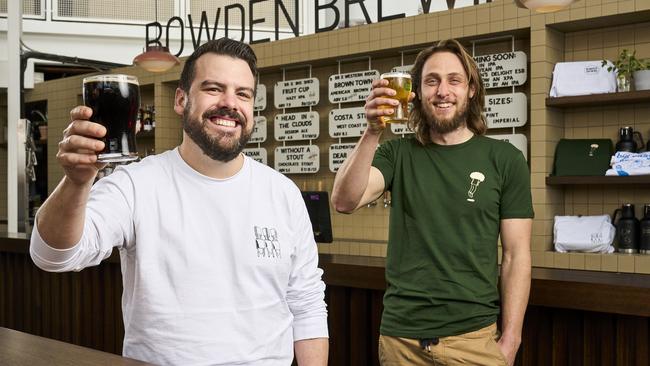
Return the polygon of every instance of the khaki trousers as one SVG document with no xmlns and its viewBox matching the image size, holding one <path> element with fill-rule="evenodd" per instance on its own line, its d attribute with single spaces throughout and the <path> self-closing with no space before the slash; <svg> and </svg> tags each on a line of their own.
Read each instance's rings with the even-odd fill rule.
<svg viewBox="0 0 650 366">
<path fill-rule="evenodd" d="M 505 358 L 498 347 L 497 342 L 499 336 L 495 323 L 479 330 L 456 336 L 445 337 L 429 340 L 422 340 L 380 335 L 379 342 L 379 358 L 381 366 L 405 366 L 409 365 L 422 366 L 454 366 L 459 365 L 502 366 L 507 365 Z"/>
</svg>

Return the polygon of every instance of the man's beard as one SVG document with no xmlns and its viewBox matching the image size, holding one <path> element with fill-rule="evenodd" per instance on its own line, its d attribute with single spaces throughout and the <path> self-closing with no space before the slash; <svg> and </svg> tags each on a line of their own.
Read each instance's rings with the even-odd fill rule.
<svg viewBox="0 0 650 366">
<path fill-rule="evenodd" d="M 435 117 L 432 110 L 428 109 L 424 109 L 424 115 L 426 122 L 430 127 L 432 131 L 438 134 L 446 134 L 451 132 L 466 124 L 467 123 L 467 119 L 469 107 L 468 104 L 470 99 L 466 99 L 463 105 L 460 106 L 451 118 L 447 119 L 439 119 Z"/>
<path fill-rule="evenodd" d="M 188 101 L 183 113 L 183 129 L 187 134 L 199 147 L 203 153 L 214 160 L 225 162 L 229 162 L 238 156 L 244 148 L 252 135 L 252 129 L 246 133 L 246 124 L 253 121 L 246 121 L 244 117 L 238 113 L 227 108 L 211 109 L 204 112 L 200 121 L 191 117 L 189 112 L 192 104 Z M 214 116 L 223 117 L 228 117 L 235 120 L 240 124 L 241 132 L 239 139 L 227 145 L 228 134 L 220 132 L 215 136 L 209 135 L 205 128 L 207 123 L 211 123 L 209 119 Z"/>
</svg>

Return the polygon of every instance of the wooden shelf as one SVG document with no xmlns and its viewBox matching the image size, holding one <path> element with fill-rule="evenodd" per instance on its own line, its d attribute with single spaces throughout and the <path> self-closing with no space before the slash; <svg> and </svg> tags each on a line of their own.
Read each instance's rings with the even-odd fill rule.
<svg viewBox="0 0 650 366">
<path fill-rule="evenodd" d="M 546 185 L 606 185 L 649 184 L 650 182 L 650 175 L 640 175 L 638 176 L 550 176 L 546 177 Z"/>
<path fill-rule="evenodd" d="M 550 97 L 546 98 L 546 107 L 568 108 L 575 107 L 598 106 L 621 104 L 626 104 L 644 102 L 650 102 L 650 90 L 642 90 L 640 91 L 620 92 L 616 93 L 596 94 L 579 96 L 559 97 L 554 98 Z"/>
</svg>

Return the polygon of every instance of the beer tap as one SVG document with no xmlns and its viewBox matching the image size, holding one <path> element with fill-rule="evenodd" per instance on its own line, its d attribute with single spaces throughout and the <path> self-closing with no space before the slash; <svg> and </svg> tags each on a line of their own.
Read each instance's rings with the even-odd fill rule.
<svg viewBox="0 0 650 366">
<path fill-rule="evenodd" d="M 390 195 L 389 191 L 385 191 L 383 195 L 383 200 L 384 208 L 387 208 L 391 206 L 391 202 Z"/>
<path fill-rule="evenodd" d="M 32 133 L 26 133 L 25 147 L 26 153 L 26 162 L 25 173 L 28 178 L 32 181 L 36 181 L 36 177 L 35 166 L 38 164 L 36 156 L 36 148 Z M 26 120 L 27 125 L 26 130 L 31 132 L 32 125 L 32 121 Z"/>
</svg>

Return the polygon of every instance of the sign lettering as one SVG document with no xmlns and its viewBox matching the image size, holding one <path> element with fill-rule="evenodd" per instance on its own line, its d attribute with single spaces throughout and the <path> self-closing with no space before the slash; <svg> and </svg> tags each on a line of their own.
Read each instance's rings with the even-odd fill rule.
<svg viewBox="0 0 650 366">
<path fill-rule="evenodd" d="M 320 151 L 318 145 L 302 145 L 298 146 L 280 146 L 275 148 L 275 157 L 274 168 L 279 172 L 285 174 L 302 174 L 306 173 L 310 174 L 317 173 L 320 168 Z"/>
<path fill-rule="evenodd" d="M 319 124 L 319 114 L 315 111 L 305 112 L 282 114 L 275 115 L 274 132 L 276 141 L 288 141 L 307 140 L 318 139 L 320 131 Z"/>
</svg>

